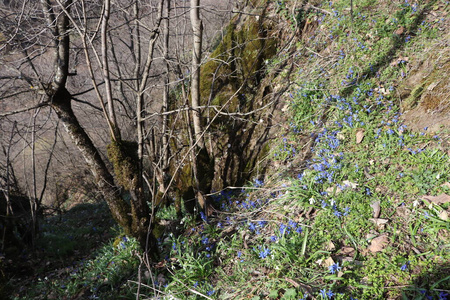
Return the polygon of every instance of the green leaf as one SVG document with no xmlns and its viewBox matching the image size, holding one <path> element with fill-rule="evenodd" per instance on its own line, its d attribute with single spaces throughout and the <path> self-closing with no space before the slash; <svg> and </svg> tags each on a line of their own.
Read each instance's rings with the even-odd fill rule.
<svg viewBox="0 0 450 300">
<path fill-rule="evenodd" d="M 281 298 L 286 300 L 291 299 L 295 299 L 296 295 L 297 297 L 297 293 L 296 289 L 292 288 L 288 289 L 287 289 L 283 297 Z"/>
<path fill-rule="evenodd" d="M 278 296 L 278 291 L 276 290 L 272 290 L 268 296 L 270 298 L 276 299 Z"/>
</svg>

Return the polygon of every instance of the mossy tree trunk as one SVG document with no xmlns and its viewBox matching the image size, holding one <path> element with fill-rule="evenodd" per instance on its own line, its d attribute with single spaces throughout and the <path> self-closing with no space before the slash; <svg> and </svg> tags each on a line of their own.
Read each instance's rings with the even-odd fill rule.
<svg viewBox="0 0 450 300">
<path fill-rule="evenodd" d="M 137 238 L 143 248 L 149 250 L 152 254 L 156 253 L 155 243 L 149 230 L 151 218 L 148 205 L 143 190 L 140 170 L 143 164 L 138 163 L 137 154 L 138 150 L 137 143 L 132 143 L 121 140 L 119 129 L 116 125 L 112 97 L 110 93 L 110 86 L 106 85 L 107 102 L 110 113 L 104 115 L 111 129 L 111 136 L 112 142 L 108 150 L 109 157 L 113 163 L 117 181 L 108 169 L 98 150 L 78 120 L 72 108 L 72 96 L 66 87 L 69 71 L 69 53 L 70 49 L 69 20 L 68 15 L 71 1 L 67 0 L 64 4 L 62 11 L 57 13 L 48 1 L 41 1 L 49 26 L 52 30 L 54 46 L 54 74 L 52 83 L 44 88 L 50 104 L 62 122 L 68 134 L 81 153 L 93 174 L 98 187 L 109 207 L 113 217 L 126 233 Z M 121 195 L 121 188 L 128 189 L 132 197 L 130 205 Z M 106 56 L 108 52 L 106 39 L 102 39 L 102 55 Z M 103 64 L 103 73 L 107 82 L 110 78 L 105 75 L 109 73 L 108 66 Z M 106 35 L 107 24 L 103 23 L 102 28 L 102 35 Z M 102 22 L 107 22 L 108 18 L 106 16 Z M 151 243 L 147 243 L 149 236 Z M 108 57 L 102 57 L 107 61 Z M 107 8 L 104 13 L 108 12 Z"/>
<path fill-rule="evenodd" d="M 92 141 L 78 121 L 72 109 L 71 102 L 72 96 L 66 88 L 66 84 L 69 72 L 69 62 L 70 40 L 68 31 L 69 29 L 69 19 L 67 15 L 63 13 L 56 14 L 53 9 L 47 1 L 42 1 L 43 10 L 46 14 L 47 21 L 52 30 L 55 49 L 54 54 L 54 74 L 52 82 L 45 91 L 53 108 L 62 122 L 68 134 L 83 156 L 94 176 L 96 183 L 106 200 L 116 221 L 127 230 L 131 229 L 131 220 L 129 215 L 130 209 L 126 202 L 121 198 L 115 185 L 113 178 Z M 67 11 L 70 9 L 71 1 L 66 1 L 64 9 Z"/>
<path fill-rule="evenodd" d="M 113 217 L 119 225 L 125 229 L 128 233 L 132 234 L 131 227 L 130 207 L 126 201 L 121 197 L 119 189 L 115 184 L 113 177 L 107 168 L 98 151 L 91 140 L 78 121 L 71 107 L 71 94 L 63 87 L 62 87 L 52 95 L 52 105 L 70 137 L 81 153 L 94 176 L 95 181 L 110 209 Z"/>
</svg>

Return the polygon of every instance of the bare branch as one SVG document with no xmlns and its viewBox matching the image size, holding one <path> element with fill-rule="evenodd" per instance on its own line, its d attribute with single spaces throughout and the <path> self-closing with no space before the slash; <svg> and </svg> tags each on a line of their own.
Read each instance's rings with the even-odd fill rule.
<svg viewBox="0 0 450 300">
<path fill-rule="evenodd" d="M 32 107 L 24 108 L 15 110 L 0 114 L 0 117 L 5 117 L 21 113 L 37 109 L 44 107 L 49 105 L 49 101 L 44 101 L 46 102 L 42 102 Z"/>
</svg>

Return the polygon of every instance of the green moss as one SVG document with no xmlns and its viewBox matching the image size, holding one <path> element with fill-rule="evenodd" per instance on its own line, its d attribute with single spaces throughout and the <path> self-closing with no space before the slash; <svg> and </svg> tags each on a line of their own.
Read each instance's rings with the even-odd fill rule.
<svg viewBox="0 0 450 300">
<path fill-rule="evenodd" d="M 271 80 L 266 80 L 267 70 L 270 65 L 266 63 L 271 60 L 277 51 L 277 37 L 271 37 L 272 20 L 264 17 L 264 7 L 260 7 L 255 10 L 259 17 L 251 16 L 240 16 L 231 21 L 225 30 L 221 40 L 217 43 L 208 61 L 202 66 L 200 82 L 201 105 L 225 106 L 223 111 L 232 113 L 236 112 L 243 113 L 249 112 L 262 105 L 270 98 L 264 98 L 271 91 L 270 87 L 273 83 L 273 74 Z M 206 156 L 200 153 L 198 158 L 199 184 L 201 190 L 207 191 L 214 181 L 215 189 L 222 189 L 222 183 L 229 184 L 238 184 L 247 181 L 250 173 L 260 156 L 262 144 L 265 140 L 259 138 L 263 132 L 259 129 L 254 129 L 259 125 L 260 113 L 246 117 L 247 121 L 242 118 L 231 118 L 225 115 L 215 116 L 214 123 L 209 126 L 209 133 L 207 137 L 214 139 L 206 142 L 214 150 Z M 185 166 L 175 174 L 175 169 L 172 165 L 169 172 L 175 175 L 176 206 L 181 210 L 181 199 L 192 199 L 195 195 L 191 188 L 195 186 L 191 162 L 185 162 Z M 180 157 L 184 157 L 184 147 L 190 143 L 184 140 L 188 135 L 183 133 L 180 141 L 170 143 L 174 153 L 180 153 Z M 170 125 L 187 130 L 184 118 L 177 118 L 170 121 L 179 123 Z M 211 110 L 204 110 L 202 122 L 206 124 L 206 114 L 211 117 L 216 113 Z M 261 5 L 268 1 L 254 1 Z"/>
<path fill-rule="evenodd" d="M 249 18 L 239 29 L 233 22 L 227 27 L 225 36 L 211 55 L 211 59 L 202 67 L 200 87 L 202 101 L 205 105 L 212 94 L 214 104 L 219 105 L 223 105 L 243 86 L 241 94 L 253 94 L 255 89 L 262 80 L 265 61 L 276 55 L 276 39 L 267 37 L 268 28 L 264 23 L 256 20 L 256 18 Z M 242 100 L 246 97 L 239 97 L 239 104 L 242 108 L 246 103 Z M 237 103 L 233 103 L 233 109 L 237 109 Z"/>
<path fill-rule="evenodd" d="M 424 90 L 424 83 L 423 83 L 414 88 L 413 90 L 407 99 L 406 98 L 402 104 L 402 109 L 404 110 L 411 109 L 417 106 L 417 105 Z"/>
<path fill-rule="evenodd" d="M 138 168 L 137 143 L 133 141 L 112 141 L 107 147 L 107 154 L 110 161 L 112 162 L 117 182 L 121 185 L 127 190 L 131 190 L 135 189 L 137 184 Z"/>
</svg>

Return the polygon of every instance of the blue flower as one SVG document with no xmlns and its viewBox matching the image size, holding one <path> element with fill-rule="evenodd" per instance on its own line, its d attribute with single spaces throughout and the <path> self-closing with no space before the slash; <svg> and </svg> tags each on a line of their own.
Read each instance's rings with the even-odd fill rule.
<svg viewBox="0 0 450 300">
<path fill-rule="evenodd" d="M 340 263 L 336 263 L 330 266 L 329 267 L 329 272 L 332 274 L 334 274 L 342 269 L 341 265 L 340 267 L 339 264 Z"/>
<path fill-rule="evenodd" d="M 201 219 L 206 222 L 208 222 L 207 217 L 203 211 L 201 211 L 200 214 Z"/>
<path fill-rule="evenodd" d="M 282 235 L 286 233 L 286 234 L 290 234 L 289 233 L 288 227 L 284 224 L 280 224 L 280 228 L 279 231 L 280 229 L 280 234 Z"/>
<path fill-rule="evenodd" d="M 267 221 L 261 220 L 263 221 L 259 221 L 258 224 L 260 227 L 264 227 L 267 223 Z"/>
<path fill-rule="evenodd" d="M 265 259 L 269 254 L 270 256 L 271 250 L 269 248 L 263 247 L 263 249 L 260 245 L 259 250 L 262 250 L 259 253 L 259 257 L 263 259 Z"/>
<path fill-rule="evenodd" d="M 263 186 L 264 183 L 263 180 L 255 179 L 254 187 L 255 185 L 255 187 L 259 187 Z"/>
<path fill-rule="evenodd" d="M 343 215 L 343 216 L 347 216 L 348 215 L 350 211 L 350 207 L 345 207 L 345 209 Z"/>
<path fill-rule="evenodd" d="M 298 299 L 301 300 L 307 300 L 308 296 L 308 293 L 305 293 L 302 298 Z"/>
<path fill-rule="evenodd" d="M 339 210 L 335 209 L 333 213 L 336 217 L 342 217 L 343 215 Z"/>
<path fill-rule="evenodd" d="M 408 268 L 410 261 L 407 261 L 406 263 L 402 265 L 400 269 L 402 270 L 400 271 L 406 271 Z"/>
<path fill-rule="evenodd" d="M 238 251 L 237 254 L 238 259 L 240 259 L 240 262 L 244 262 L 244 259 L 242 257 L 242 252 L 240 251 Z"/>
</svg>

